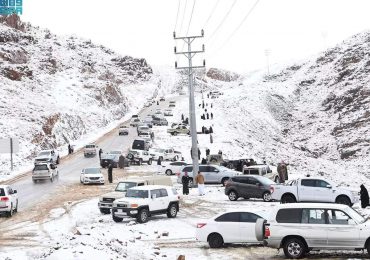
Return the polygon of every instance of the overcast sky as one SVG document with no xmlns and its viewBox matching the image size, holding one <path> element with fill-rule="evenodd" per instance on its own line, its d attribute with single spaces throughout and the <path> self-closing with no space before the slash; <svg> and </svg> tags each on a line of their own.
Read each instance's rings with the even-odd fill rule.
<svg viewBox="0 0 370 260">
<path fill-rule="evenodd" d="M 267 59 L 264 50 L 269 50 L 270 63 L 283 63 L 298 59 L 302 59 L 336 44 L 356 33 L 369 29 L 370 21 L 369 16 L 370 0 L 260 0 L 240 28 L 236 30 L 257 0 L 101 0 L 24 0 L 22 19 L 36 25 L 50 29 L 54 33 L 63 35 L 74 34 L 81 37 L 92 39 L 95 43 L 103 44 L 122 54 L 146 58 L 151 65 L 173 65 L 176 58 L 173 52 L 174 41 L 172 35 L 175 28 L 178 6 L 180 1 L 176 30 L 178 36 L 183 35 L 188 31 L 188 35 L 200 34 L 200 30 L 204 28 L 205 38 L 196 40 L 192 49 L 198 49 L 204 42 L 206 50 L 205 55 L 197 58 L 206 59 L 207 67 L 218 67 L 239 72 L 244 72 L 266 67 Z M 194 2 L 194 10 L 189 30 L 188 27 Z M 180 65 L 186 65 L 186 60 L 180 59 Z M 177 42 L 178 49 L 182 49 L 182 42 Z M 196 59 L 196 65 L 201 61 Z"/>
</svg>

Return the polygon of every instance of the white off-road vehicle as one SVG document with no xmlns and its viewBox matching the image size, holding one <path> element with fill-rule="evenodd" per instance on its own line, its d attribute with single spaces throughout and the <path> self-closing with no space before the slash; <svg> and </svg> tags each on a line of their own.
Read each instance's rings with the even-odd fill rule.
<svg viewBox="0 0 370 260">
<path fill-rule="evenodd" d="M 151 165 L 153 160 L 151 155 L 150 155 L 148 151 L 142 150 L 130 150 L 130 151 L 127 156 L 131 163 L 138 164 L 140 165 L 145 162 L 146 163 L 149 165 Z"/>
<path fill-rule="evenodd" d="M 162 161 L 165 160 L 177 161 L 181 159 L 182 157 L 182 156 L 181 152 L 177 151 L 176 151 L 172 148 L 165 149 L 157 148 L 150 148 L 149 151 L 150 155 L 152 156 L 153 160 L 158 160 L 160 157 Z"/>
<path fill-rule="evenodd" d="M 121 222 L 125 216 L 136 218 L 139 223 L 146 223 L 151 215 L 167 214 L 167 218 L 175 218 L 179 209 L 179 196 L 174 188 L 166 186 L 154 185 L 149 185 L 147 186 L 141 186 L 128 189 L 125 198 L 119 199 L 114 201 L 112 209 L 112 217 L 115 222 Z"/>
<path fill-rule="evenodd" d="M 84 151 L 84 157 L 92 156 L 92 157 L 96 156 L 96 152 L 97 146 L 94 144 L 87 144 L 86 146 L 85 144 Z"/>
<path fill-rule="evenodd" d="M 172 181 L 170 177 L 166 176 L 142 176 L 144 177 L 133 178 L 129 178 L 119 182 L 116 187 L 116 189 L 112 192 L 102 195 L 99 199 L 98 207 L 99 207 L 101 213 L 105 214 L 109 214 L 112 207 L 113 203 L 116 199 L 120 199 L 124 197 L 128 189 L 134 187 L 138 186 L 151 185 L 159 185 L 172 186 Z"/>
<path fill-rule="evenodd" d="M 32 179 L 34 183 L 41 180 L 49 180 L 52 182 L 59 176 L 59 172 L 58 171 L 57 166 L 51 163 L 37 163 L 39 164 L 35 164 L 35 165 L 32 172 Z"/>
<path fill-rule="evenodd" d="M 44 150 L 40 151 L 34 161 L 34 164 L 43 163 L 50 163 L 59 164 L 60 160 L 59 154 L 57 150 L 52 149 L 50 150 Z"/>
</svg>

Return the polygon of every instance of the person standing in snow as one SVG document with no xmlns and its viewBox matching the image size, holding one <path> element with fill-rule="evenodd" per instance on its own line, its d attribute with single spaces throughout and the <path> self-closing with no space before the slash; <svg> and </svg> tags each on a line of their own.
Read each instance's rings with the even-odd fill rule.
<svg viewBox="0 0 370 260">
<path fill-rule="evenodd" d="M 113 181 L 113 166 L 111 162 L 108 167 L 108 179 L 109 183 L 112 183 Z"/>
<path fill-rule="evenodd" d="M 211 103 L 211 108 L 213 108 L 213 103 Z"/>
<path fill-rule="evenodd" d="M 124 164 L 125 158 L 122 154 L 119 156 L 119 159 L 118 164 L 120 169 L 123 169 L 124 168 Z"/>
<path fill-rule="evenodd" d="M 198 185 L 198 192 L 200 196 L 206 195 L 205 194 L 204 177 L 201 173 L 200 171 L 199 171 L 196 177 L 196 182 Z"/>
<path fill-rule="evenodd" d="M 209 131 L 210 134 L 213 134 L 213 130 L 212 126 L 210 126 Z"/>
<path fill-rule="evenodd" d="M 281 163 L 279 163 L 277 167 L 277 171 L 279 176 L 279 181 L 280 183 L 284 183 L 286 179 L 287 181 L 288 179 L 287 167 L 284 161 L 281 161 Z"/>
<path fill-rule="evenodd" d="M 207 121 L 209 118 L 209 113 L 207 113 L 206 115 L 207 117 Z"/>
<path fill-rule="evenodd" d="M 211 111 L 211 120 L 213 120 L 213 113 Z"/>
<path fill-rule="evenodd" d="M 212 145 L 213 141 L 213 137 L 211 133 L 210 135 L 210 142 Z"/>
<path fill-rule="evenodd" d="M 184 114 L 182 114 L 181 117 L 181 121 L 184 121 Z"/>
<path fill-rule="evenodd" d="M 161 166 L 162 161 L 160 156 L 157 161 L 157 173 L 161 173 L 162 169 L 162 164 Z"/>
<path fill-rule="evenodd" d="M 103 152 L 103 151 L 100 147 L 99 152 L 99 158 L 101 161 L 101 155 Z"/>
<path fill-rule="evenodd" d="M 189 193 L 189 185 L 190 177 L 189 177 L 187 172 L 185 170 L 184 176 L 182 178 L 183 191 L 183 195 L 188 195 Z"/>
<path fill-rule="evenodd" d="M 206 150 L 206 156 L 210 155 L 210 149 L 208 147 Z"/>
<path fill-rule="evenodd" d="M 361 191 L 360 189 L 360 193 L 361 207 L 363 208 L 367 208 L 365 207 L 369 206 L 369 195 L 367 190 L 365 186 L 362 184 L 360 187 Z"/>
</svg>

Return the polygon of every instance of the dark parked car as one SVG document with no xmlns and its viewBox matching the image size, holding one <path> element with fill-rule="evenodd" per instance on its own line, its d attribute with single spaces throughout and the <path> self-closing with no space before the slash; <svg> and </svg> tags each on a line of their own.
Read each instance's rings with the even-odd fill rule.
<svg viewBox="0 0 370 260">
<path fill-rule="evenodd" d="M 240 197 L 247 199 L 250 198 L 261 198 L 265 201 L 271 201 L 271 197 L 270 188 L 271 184 L 276 184 L 268 178 L 262 176 L 254 175 L 250 175 L 248 176 L 236 176 L 231 178 L 226 182 L 225 189 L 225 193 L 231 201 L 236 201 Z"/>
<path fill-rule="evenodd" d="M 102 168 L 106 168 L 112 163 L 113 168 L 117 168 L 118 166 L 119 155 L 115 154 L 102 154 L 100 162 L 100 164 Z"/>
</svg>

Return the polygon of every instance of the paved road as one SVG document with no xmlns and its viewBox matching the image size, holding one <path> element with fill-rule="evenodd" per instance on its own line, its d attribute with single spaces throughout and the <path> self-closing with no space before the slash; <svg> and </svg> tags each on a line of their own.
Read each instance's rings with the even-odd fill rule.
<svg viewBox="0 0 370 260">
<path fill-rule="evenodd" d="M 12 183 L 12 187 L 18 191 L 19 205 L 19 211 L 22 211 L 33 206 L 39 201 L 53 194 L 53 191 L 63 186 L 79 183 L 79 180 L 81 169 L 89 167 L 99 166 L 99 158 L 98 156 L 91 158 L 84 158 L 82 150 L 62 160 L 59 166 L 58 165 L 60 178 L 52 183 L 48 181 L 33 183 L 30 174 Z M 137 135 L 136 128 L 130 127 L 128 136 L 119 136 L 117 128 L 114 130 L 97 140 L 96 144 L 105 151 L 114 150 L 121 150 L 125 153 L 129 148 Z M 145 117 L 148 113 L 154 113 L 156 108 L 163 108 L 168 107 L 168 99 L 158 105 L 154 104 L 150 107 L 144 109 L 140 114 L 141 117 Z"/>
</svg>

